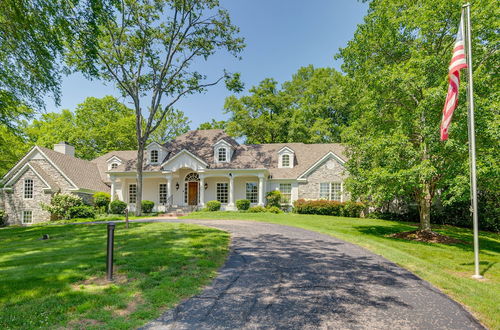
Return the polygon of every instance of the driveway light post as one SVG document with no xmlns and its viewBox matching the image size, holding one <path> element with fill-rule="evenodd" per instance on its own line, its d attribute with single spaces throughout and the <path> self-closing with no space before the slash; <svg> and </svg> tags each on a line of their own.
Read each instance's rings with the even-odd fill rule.
<svg viewBox="0 0 500 330">
<path fill-rule="evenodd" d="M 106 266 L 107 272 L 107 279 L 108 281 L 112 281 L 113 273 L 113 261 L 114 239 L 114 235 L 115 223 L 111 222 L 107 224 L 107 262 Z"/>
</svg>

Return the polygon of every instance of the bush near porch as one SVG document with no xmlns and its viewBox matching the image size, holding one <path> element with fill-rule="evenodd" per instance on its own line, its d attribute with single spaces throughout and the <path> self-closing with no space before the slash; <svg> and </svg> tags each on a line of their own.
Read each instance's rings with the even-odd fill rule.
<svg viewBox="0 0 500 330">
<path fill-rule="evenodd" d="M 450 226 L 433 226 L 434 231 L 458 239 L 465 243 L 449 245 L 411 241 L 389 237 L 393 233 L 415 230 L 418 224 L 365 218 L 354 218 L 288 213 L 283 214 L 228 212 L 196 212 L 182 218 L 199 219 L 250 220 L 298 227 L 330 235 L 361 246 L 382 256 L 411 271 L 423 279 L 428 281 L 465 306 L 484 324 L 491 329 L 500 329 L 500 251 L 500 234 L 488 232 L 480 232 L 479 239 L 481 267 L 481 273 L 485 276 L 485 280 L 478 281 L 471 278 L 474 269 L 473 258 L 472 230 Z"/>
</svg>

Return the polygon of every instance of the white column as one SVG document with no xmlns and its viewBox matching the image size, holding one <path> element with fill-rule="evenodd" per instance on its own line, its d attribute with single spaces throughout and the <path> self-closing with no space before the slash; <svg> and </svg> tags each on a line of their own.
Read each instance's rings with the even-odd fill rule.
<svg viewBox="0 0 500 330">
<path fill-rule="evenodd" d="M 264 206 L 264 195 L 265 191 L 264 181 L 264 177 L 263 175 L 259 175 L 259 179 L 258 196 L 258 205 L 260 206 Z"/>
<path fill-rule="evenodd" d="M 200 173 L 199 178 L 200 178 L 199 187 L 200 191 L 199 192 L 199 205 L 200 207 L 204 207 L 205 201 L 204 203 L 205 186 L 204 188 L 205 183 L 204 179 L 205 181 L 204 175 L 201 175 Z"/>
<path fill-rule="evenodd" d="M 230 209 L 234 208 L 234 178 L 231 174 L 229 177 L 229 201 L 228 206 Z"/>
<path fill-rule="evenodd" d="M 115 199 L 116 189 L 115 185 L 116 181 L 116 179 L 112 177 L 110 178 L 111 180 L 111 201 L 114 201 Z"/>
<path fill-rule="evenodd" d="M 167 175 L 166 177 L 167 183 L 167 198 L 171 196 L 169 195 L 172 195 L 172 177 L 171 175 Z"/>
</svg>

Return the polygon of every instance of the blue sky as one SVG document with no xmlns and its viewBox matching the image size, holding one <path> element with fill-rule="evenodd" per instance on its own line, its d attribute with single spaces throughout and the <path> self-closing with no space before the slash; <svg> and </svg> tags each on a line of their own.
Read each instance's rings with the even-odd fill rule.
<svg viewBox="0 0 500 330">
<path fill-rule="evenodd" d="M 255 85 L 265 78 L 273 78 L 281 83 L 291 78 L 298 68 L 311 64 L 317 67 L 329 66 L 339 69 L 341 63 L 333 59 L 334 54 L 351 39 L 357 25 L 362 22 L 368 5 L 354 0 L 223 0 L 222 5 L 229 11 L 234 24 L 239 26 L 247 46 L 242 54 L 242 60 L 238 60 L 226 54 L 215 55 L 206 62 L 197 64 L 211 77 L 218 77 L 225 67 L 229 72 L 240 72 L 246 90 Z M 232 94 L 221 84 L 212 88 L 205 94 L 188 96 L 177 103 L 176 107 L 184 111 L 191 121 L 191 128 L 195 129 L 201 123 L 212 119 L 221 120 L 227 117 L 223 113 L 224 98 Z M 63 78 L 61 107 L 56 107 L 50 100 L 47 105 L 47 111 L 59 111 L 63 109 L 73 109 L 88 96 L 101 97 L 108 95 L 121 96 L 113 85 L 105 85 L 99 81 L 89 81 L 77 74 Z M 121 99 L 123 103 L 128 103 L 129 99 Z"/>
</svg>

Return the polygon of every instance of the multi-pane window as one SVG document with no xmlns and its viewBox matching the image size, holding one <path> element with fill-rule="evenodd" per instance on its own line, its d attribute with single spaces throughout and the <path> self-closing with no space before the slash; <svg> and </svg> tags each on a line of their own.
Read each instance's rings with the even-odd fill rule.
<svg viewBox="0 0 500 330">
<path fill-rule="evenodd" d="M 158 161 L 158 150 L 151 150 L 150 155 L 150 162 L 153 163 L 157 163 Z"/>
<path fill-rule="evenodd" d="M 286 154 L 284 155 L 282 155 L 282 167 L 289 167 L 290 165 L 290 155 Z"/>
<path fill-rule="evenodd" d="M 227 160 L 227 155 L 226 148 L 221 147 L 221 148 L 218 149 L 218 161 L 221 162 L 226 162 Z"/>
<path fill-rule="evenodd" d="M 284 203 L 289 203 L 291 200 L 291 183 L 281 183 L 279 186 L 279 191 L 281 192 L 282 198 L 281 202 Z"/>
<path fill-rule="evenodd" d="M 320 183 L 320 187 L 319 196 L 320 199 L 324 199 L 337 201 L 341 201 L 342 189 L 341 183 L 335 182 L 329 182 L 327 183 Z"/>
<path fill-rule="evenodd" d="M 166 204 L 167 202 L 167 193 L 168 195 L 167 188 L 167 184 L 159 184 L 159 203 L 162 204 Z"/>
<path fill-rule="evenodd" d="M 118 166 L 118 164 L 116 163 L 112 163 L 111 165 L 111 169 L 116 169 Z"/>
<path fill-rule="evenodd" d="M 33 197 L 33 186 L 34 184 L 32 179 L 25 179 L 24 182 L 24 198 L 27 199 L 32 199 Z"/>
<path fill-rule="evenodd" d="M 135 184 L 130 184 L 129 187 L 129 203 L 136 203 L 137 195 L 137 185 Z"/>
<path fill-rule="evenodd" d="M 246 185 L 246 199 L 250 201 L 252 203 L 257 203 L 258 201 L 258 187 L 256 182 L 247 182 Z"/>
<path fill-rule="evenodd" d="M 228 203 L 228 183 L 217 183 L 216 186 L 216 196 L 218 201 L 222 203 Z"/>
<path fill-rule="evenodd" d="M 22 223 L 25 224 L 29 224 L 33 222 L 33 220 L 32 211 L 28 210 L 24 210 L 22 214 Z"/>
</svg>

